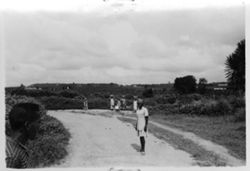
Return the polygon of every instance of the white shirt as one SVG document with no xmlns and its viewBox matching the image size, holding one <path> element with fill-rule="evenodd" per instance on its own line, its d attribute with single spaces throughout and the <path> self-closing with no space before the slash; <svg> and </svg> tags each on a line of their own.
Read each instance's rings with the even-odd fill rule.
<svg viewBox="0 0 250 171">
<path fill-rule="evenodd" d="M 137 109 L 137 100 L 134 100 L 133 103 L 133 110 L 136 111 Z"/>
<path fill-rule="evenodd" d="M 110 100 L 110 105 L 113 106 L 114 106 L 114 99 L 112 97 Z"/>
<path fill-rule="evenodd" d="M 149 114 L 147 108 L 143 107 L 141 109 L 137 109 L 136 113 L 137 117 L 137 130 L 143 130 L 145 126 L 146 123 L 145 116 L 149 116 Z"/>
</svg>

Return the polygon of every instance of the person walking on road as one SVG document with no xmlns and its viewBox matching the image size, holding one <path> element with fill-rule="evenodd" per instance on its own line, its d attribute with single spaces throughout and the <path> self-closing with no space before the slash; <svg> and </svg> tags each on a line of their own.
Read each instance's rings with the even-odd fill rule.
<svg viewBox="0 0 250 171">
<path fill-rule="evenodd" d="M 121 106 L 121 102 L 119 98 L 118 100 L 117 98 L 115 108 L 116 111 L 120 111 Z"/>
<path fill-rule="evenodd" d="M 86 97 L 84 97 L 84 110 L 88 110 L 88 101 Z"/>
<path fill-rule="evenodd" d="M 141 147 L 140 151 L 144 156 L 145 154 L 145 138 L 147 134 L 148 121 L 149 115 L 148 111 L 146 107 L 144 107 L 143 101 L 142 99 L 138 99 L 138 107 L 136 111 L 137 121 L 136 127 L 137 133 L 140 139 Z"/>
<path fill-rule="evenodd" d="M 110 95 L 110 109 L 113 110 L 114 110 L 115 106 L 115 103 L 113 95 Z"/>
<path fill-rule="evenodd" d="M 136 112 L 137 108 L 137 96 L 134 96 L 133 107 L 133 111 Z"/>
<path fill-rule="evenodd" d="M 121 105 L 122 103 L 121 108 L 122 110 L 126 110 L 126 100 L 124 94 L 121 99 Z"/>
</svg>

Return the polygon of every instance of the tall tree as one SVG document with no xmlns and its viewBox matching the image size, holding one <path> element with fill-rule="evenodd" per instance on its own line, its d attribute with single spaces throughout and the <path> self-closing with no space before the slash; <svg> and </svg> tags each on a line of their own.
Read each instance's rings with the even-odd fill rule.
<svg viewBox="0 0 250 171">
<path fill-rule="evenodd" d="M 206 91 L 207 80 L 204 78 L 200 78 L 199 81 L 198 85 L 198 89 L 199 93 L 204 94 Z"/>
<path fill-rule="evenodd" d="M 188 93 L 192 93 L 196 91 L 196 80 L 194 76 L 190 75 L 182 77 L 180 77 L 175 79 L 174 84 L 174 86 L 175 90 L 176 90 L 181 93 L 187 94 Z"/>
<path fill-rule="evenodd" d="M 228 81 L 230 89 L 236 91 L 240 91 L 238 90 L 245 92 L 245 39 L 242 39 L 237 45 L 237 47 L 235 51 L 227 57 L 225 64 L 226 66 L 225 70 L 226 74 L 226 77 Z"/>
</svg>

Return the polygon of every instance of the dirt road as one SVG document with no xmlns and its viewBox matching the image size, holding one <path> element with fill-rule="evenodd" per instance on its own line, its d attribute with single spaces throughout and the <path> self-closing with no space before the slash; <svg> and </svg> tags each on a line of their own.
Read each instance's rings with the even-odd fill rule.
<svg viewBox="0 0 250 171">
<path fill-rule="evenodd" d="M 139 139 L 136 134 L 135 130 L 131 124 L 126 124 L 122 122 L 115 117 L 115 113 L 109 111 L 97 110 L 91 110 L 85 113 L 83 111 L 75 110 L 67 110 L 63 111 L 48 111 L 49 115 L 53 116 L 60 120 L 70 132 L 72 136 L 68 148 L 69 155 L 61 162 L 63 163 L 54 167 L 99 167 L 126 166 L 130 167 L 139 166 L 190 166 L 195 164 L 195 162 L 189 154 L 183 151 L 177 150 L 165 142 L 155 137 L 151 134 L 149 134 L 146 140 L 146 155 L 142 156 L 138 151 L 140 147 L 139 144 Z"/>
</svg>

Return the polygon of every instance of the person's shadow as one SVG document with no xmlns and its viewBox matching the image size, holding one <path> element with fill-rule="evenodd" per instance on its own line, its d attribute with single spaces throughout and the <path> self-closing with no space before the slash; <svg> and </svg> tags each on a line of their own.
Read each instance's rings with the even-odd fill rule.
<svg viewBox="0 0 250 171">
<path fill-rule="evenodd" d="M 138 145 L 133 143 L 133 144 L 130 145 L 138 152 L 140 152 L 140 146 Z"/>
</svg>

